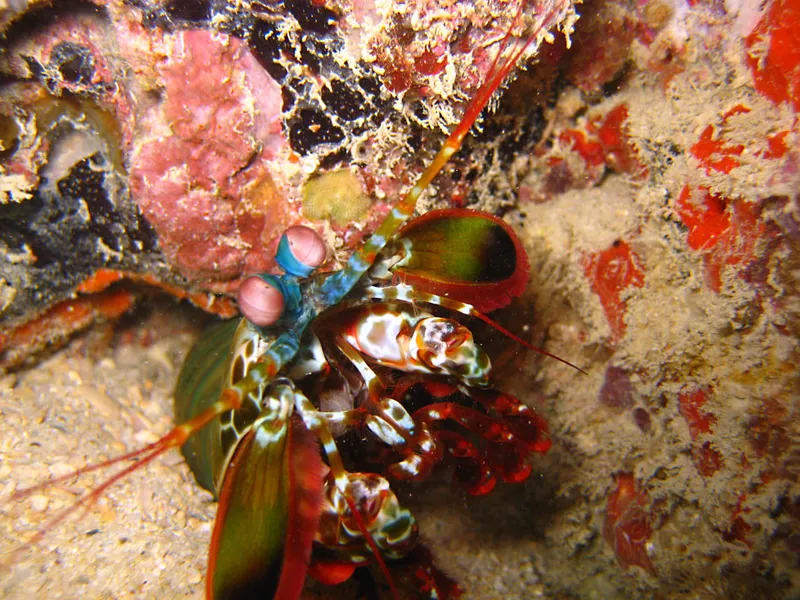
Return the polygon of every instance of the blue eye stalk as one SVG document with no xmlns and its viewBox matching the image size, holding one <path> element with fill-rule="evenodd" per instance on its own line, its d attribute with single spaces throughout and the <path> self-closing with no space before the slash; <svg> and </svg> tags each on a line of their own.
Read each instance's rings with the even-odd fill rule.
<svg viewBox="0 0 800 600">
<path fill-rule="evenodd" d="M 297 276 L 290 274 L 281 275 L 263 274 L 259 274 L 256 276 L 280 292 L 284 299 L 283 310 L 279 318 L 293 318 L 298 315 L 301 309 L 302 299 L 302 293 L 300 287 L 300 281 Z"/>
<path fill-rule="evenodd" d="M 275 258 L 277 264 L 288 274 L 296 277 L 305 278 L 311 275 L 317 266 L 313 266 L 305 264 L 296 257 L 292 249 L 288 234 L 284 233 L 279 243 Z"/>
<path fill-rule="evenodd" d="M 277 265 L 286 272 L 282 275 L 258 274 L 247 278 L 240 288 L 238 295 L 239 306 L 244 317 L 253 324 L 261 328 L 271 327 L 282 320 L 295 322 L 308 307 L 303 305 L 302 281 L 308 278 L 318 266 L 324 262 L 326 253 L 325 246 L 320 236 L 312 229 L 301 226 L 288 228 L 281 238 L 275 257 Z"/>
</svg>

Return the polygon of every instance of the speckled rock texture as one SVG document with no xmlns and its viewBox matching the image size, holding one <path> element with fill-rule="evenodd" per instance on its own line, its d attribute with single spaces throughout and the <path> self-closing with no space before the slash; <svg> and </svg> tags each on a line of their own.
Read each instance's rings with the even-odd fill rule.
<svg viewBox="0 0 800 600">
<path fill-rule="evenodd" d="M 587 376 L 546 358 L 501 347 L 496 364 L 497 385 L 538 410 L 550 423 L 553 449 L 533 461 L 534 474 L 525 484 L 500 486 L 485 498 L 471 498 L 449 488 L 445 472 L 420 486 L 400 486 L 400 498 L 413 510 L 439 566 L 463 585 L 469 598 L 653 598 L 770 599 L 800 597 L 800 454 L 799 407 L 800 137 L 800 6 L 796 0 L 709 2 L 605 0 L 583 3 L 570 48 L 560 36 L 509 86 L 499 106 L 436 185 L 439 202 L 503 210 L 530 253 L 532 280 L 519 305 L 497 318 L 528 330 L 531 340 L 587 370 Z M 172 386 L 182 357 L 201 328 L 189 309 L 159 303 L 147 318 L 139 317 L 115 330 L 97 329 L 31 367 L 6 374 L 0 390 L 2 499 L 18 488 L 144 444 L 169 428 Z M 174 453 L 116 487 L 80 521 L 61 524 L 39 544 L 17 556 L 0 589 L 5 597 L 201 597 L 206 548 L 215 507 Z M 1 507 L 4 552 L 9 552 L 100 478 L 90 477 Z M 408 178 L 373 177 L 365 192 L 393 194 Z M 380 85 L 414 90 L 401 68 Z M 307 597 L 328 597 L 311 586 Z M 437 62 L 412 53 L 426 67 Z M 342 596 L 358 592 L 352 582 Z"/>
</svg>

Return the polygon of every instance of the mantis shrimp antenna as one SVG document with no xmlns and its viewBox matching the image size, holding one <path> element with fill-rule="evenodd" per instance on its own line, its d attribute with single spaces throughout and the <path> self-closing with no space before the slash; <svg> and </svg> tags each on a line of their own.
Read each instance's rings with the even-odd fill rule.
<svg viewBox="0 0 800 600">
<path fill-rule="evenodd" d="M 547 30 L 556 11 L 552 10 L 544 17 L 534 32 L 523 41 L 519 42 L 512 41 L 512 31 L 519 21 L 525 6 L 524 1 L 518 9 L 511 26 L 504 36 L 485 81 L 468 105 L 463 117 L 442 146 L 430 165 L 426 169 L 401 201 L 397 203 L 369 240 L 350 257 L 344 269 L 328 278 L 322 286 L 322 292 L 329 297 L 341 300 L 354 286 L 373 264 L 378 253 L 382 250 L 389 240 L 413 214 L 418 200 L 424 191 L 449 160 L 461 147 L 466 136 L 493 95 L 530 45 L 539 38 L 540 33 Z"/>
<path fill-rule="evenodd" d="M 160 439 L 142 448 L 108 460 L 81 468 L 67 474 L 28 488 L 17 490 L 11 497 L 15 502 L 30 496 L 38 491 L 64 483 L 88 473 L 102 469 L 127 461 L 136 460 L 136 462 L 126 467 L 106 480 L 87 494 L 64 509 L 37 530 L 31 538 L 12 552 L 8 562 L 0 563 L 0 567 L 11 564 L 19 554 L 40 542 L 47 534 L 82 507 L 87 511 L 112 486 L 134 472 L 147 465 L 170 449 L 182 446 L 189 437 L 204 427 L 216 417 L 234 407 L 231 401 L 236 402 L 239 398 L 224 396 L 209 409 L 173 429 Z"/>
</svg>

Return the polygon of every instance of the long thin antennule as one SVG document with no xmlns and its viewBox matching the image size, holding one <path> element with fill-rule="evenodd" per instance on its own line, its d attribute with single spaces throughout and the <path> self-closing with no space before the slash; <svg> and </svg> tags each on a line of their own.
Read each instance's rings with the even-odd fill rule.
<svg viewBox="0 0 800 600">
<path fill-rule="evenodd" d="M 112 466 L 118 463 L 136 459 L 154 450 L 161 443 L 161 439 L 144 447 L 114 458 L 87 466 L 58 477 L 50 479 L 30 487 L 16 490 L 14 494 L 11 495 L 10 500 L 17 501 L 24 499 L 39 491 L 59 485 L 78 478 L 83 475 Z"/>
<path fill-rule="evenodd" d="M 340 300 L 350 291 L 361 277 L 372 265 L 377 254 L 381 251 L 388 241 L 413 214 L 419 197 L 450 159 L 460 148 L 465 138 L 494 93 L 527 49 L 551 23 L 556 10 L 551 10 L 544 18 L 534 34 L 508 51 L 513 42 L 512 31 L 522 17 L 524 1 L 518 9 L 511 26 L 503 37 L 497 54 L 494 59 L 486 79 L 467 107 L 461 120 L 442 146 L 432 161 L 403 199 L 395 205 L 390 213 L 366 243 L 350 257 L 345 268 L 328 278 L 321 286 L 325 296 Z"/>
<path fill-rule="evenodd" d="M 477 318 L 486 323 L 507 337 L 527 348 L 545 356 L 552 358 L 575 369 L 585 375 L 589 374 L 579 367 L 562 358 L 547 351 L 524 340 L 511 332 L 489 317 L 473 309 L 470 315 Z"/>
<path fill-rule="evenodd" d="M 171 447 L 170 445 L 162 445 L 156 442 L 157 448 L 148 454 L 140 461 L 127 467 L 118 473 L 111 477 L 69 506 L 65 508 L 43 526 L 39 528 L 29 540 L 12 552 L 10 563 L 21 553 L 40 542 L 46 535 L 79 509 L 83 507 L 85 511 L 91 508 L 94 504 L 110 487 L 130 474 L 148 464 Z M 24 497 L 32 490 L 45 487 L 41 485 L 34 488 L 29 488 L 20 492 Z M 66 478 L 60 478 L 46 482 L 48 486 Z M 85 470 L 71 474 L 72 477 L 89 471 Z M 137 456 L 142 455 L 144 452 L 136 452 Z M 89 470 L 96 470 L 94 467 Z"/>
<path fill-rule="evenodd" d="M 11 497 L 12 501 L 23 499 L 38 491 L 66 482 L 82 475 L 108 467 L 130 459 L 138 461 L 107 479 L 98 486 L 63 510 L 36 531 L 32 538 L 13 551 L 9 562 L 13 563 L 15 558 L 21 553 L 39 542 L 51 531 L 81 508 L 88 509 L 112 486 L 137 470 L 142 468 L 170 449 L 182 446 L 188 438 L 223 413 L 238 408 L 240 404 L 239 395 L 223 393 L 222 397 L 209 408 L 182 424 L 175 427 L 160 439 L 142 448 L 108 460 L 79 469 L 73 472 L 16 492 Z"/>
</svg>

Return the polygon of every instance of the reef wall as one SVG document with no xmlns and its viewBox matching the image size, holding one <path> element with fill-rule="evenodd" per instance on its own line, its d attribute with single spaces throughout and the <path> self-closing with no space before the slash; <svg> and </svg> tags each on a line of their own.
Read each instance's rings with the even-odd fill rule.
<svg viewBox="0 0 800 600">
<path fill-rule="evenodd" d="M 591 369 L 587 378 L 546 359 L 525 370 L 540 387 L 540 405 L 556 430 L 556 450 L 549 454 L 542 481 L 554 505 L 535 561 L 553 593 L 569 597 L 760 598 L 796 597 L 800 592 L 798 574 L 800 508 L 798 426 L 798 190 L 800 186 L 800 71 L 799 2 L 779 0 L 765 4 L 721 2 L 588 2 L 579 9 L 582 16 L 561 74 L 569 82 L 547 114 L 549 134 L 531 155 L 518 158 L 519 211 L 532 258 L 534 318 L 546 331 L 547 349 Z"/>
</svg>

